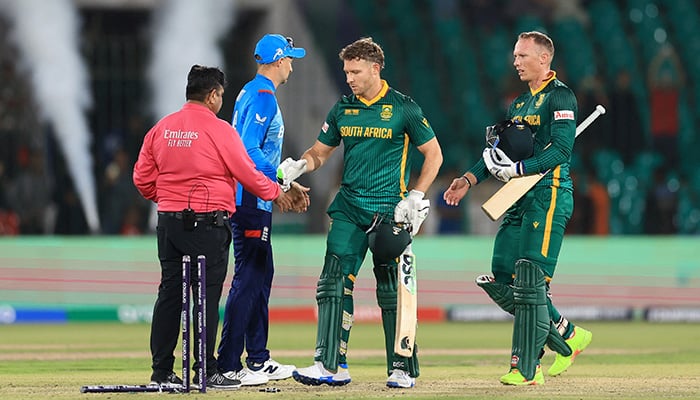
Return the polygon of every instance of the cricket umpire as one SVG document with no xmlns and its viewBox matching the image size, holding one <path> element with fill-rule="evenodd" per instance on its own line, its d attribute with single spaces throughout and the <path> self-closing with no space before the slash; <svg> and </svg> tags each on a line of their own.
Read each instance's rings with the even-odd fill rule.
<svg viewBox="0 0 700 400">
<path fill-rule="evenodd" d="M 509 153 L 495 140 L 483 150 L 481 159 L 465 174 L 453 180 L 443 197 L 449 205 L 457 205 L 471 187 L 492 175 L 504 182 L 521 175 L 544 173 L 544 177 L 506 212 L 495 239 L 491 268 L 493 276 L 484 275 L 477 278 L 477 283 L 503 309 L 514 314 L 513 337 L 510 371 L 500 378 L 501 383 L 508 385 L 544 385 L 544 375 L 541 370 L 540 361 L 545 343 L 557 353 L 555 361 L 548 371 L 549 376 L 559 375 L 571 365 L 575 357 L 588 346 L 592 338 L 592 333 L 569 322 L 553 305 L 549 296 L 549 286 L 554 274 L 566 227 L 573 211 L 573 186 L 569 171 L 575 136 L 578 107 L 574 92 L 557 78 L 556 72 L 550 69 L 555 50 L 552 40 L 545 34 L 534 31 L 520 34 L 514 48 L 514 66 L 522 82 L 528 83 L 528 89 L 512 102 L 507 113 L 508 120 L 516 123 L 516 128 L 534 135 L 531 149 L 520 154 Z"/>
<path fill-rule="evenodd" d="M 207 334 L 207 385 L 212 388 L 229 389 L 240 387 L 240 381 L 229 379 L 219 373 L 214 352 L 219 319 L 219 302 L 227 270 L 231 237 L 229 218 L 235 210 L 235 186 L 239 181 L 246 189 L 263 199 L 290 203 L 288 195 L 282 192 L 278 184 L 257 170 L 234 129 L 225 121 L 216 116 L 222 106 L 225 83 L 225 74 L 217 68 L 193 65 L 187 77 L 186 102 L 180 110 L 165 117 L 149 130 L 144 139 L 133 173 L 134 184 L 144 197 L 157 203 L 158 213 L 157 235 L 158 255 L 161 267 L 161 278 L 151 326 L 150 347 L 152 355 L 152 370 L 151 381 L 160 384 L 181 384 L 182 380 L 173 372 L 175 351 L 179 333 L 182 299 L 182 255 L 189 255 L 196 260 L 198 255 L 206 255 L 206 300 L 209 305 L 206 312 Z M 195 384 L 201 378 L 195 375 Z M 192 366 L 196 372 L 198 366 Z"/>
</svg>

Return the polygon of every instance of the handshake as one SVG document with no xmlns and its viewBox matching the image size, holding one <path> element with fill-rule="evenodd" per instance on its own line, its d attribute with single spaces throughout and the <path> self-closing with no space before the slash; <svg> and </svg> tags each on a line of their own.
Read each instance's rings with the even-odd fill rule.
<svg viewBox="0 0 700 400">
<path fill-rule="evenodd" d="M 291 158 L 286 158 L 279 166 L 277 170 L 277 180 L 284 192 L 289 191 L 293 182 L 307 170 L 307 163 L 306 159 L 294 160 Z"/>
<path fill-rule="evenodd" d="M 309 188 L 303 186 L 293 181 L 306 171 L 306 160 L 300 160 L 296 161 L 290 158 L 286 158 L 279 166 L 276 173 L 278 182 L 283 192 L 274 202 L 279 207 L 282 212 L 290 211 L 302 212 L 306 211 L 310 203 L 308 194 Z"/>
</svg>

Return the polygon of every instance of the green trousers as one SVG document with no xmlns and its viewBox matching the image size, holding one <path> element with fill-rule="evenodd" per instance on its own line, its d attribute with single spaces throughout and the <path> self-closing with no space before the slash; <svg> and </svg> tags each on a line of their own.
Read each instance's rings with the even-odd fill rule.
<svg viewBox="0 0 700 400">
<path fill-rule="evenodd" d="M 333 370 L 336 358 L 339 364 L 345 364 L 350 332 L 353 322 L 354 307 L 353 294 L 355 281 L 368 250 L 368 241 L 366 231 L 376 213 L 361 209 L 348 202 L 339 194 L 329 208 L 328 213 L 332 219 L 326 242 L 325 263 L 317 291 L 317 300 L 319 300 L 319 328 L 317 332 L 317 343 L 315 360 L 323 362 L 327 369 Z M 417 357 L 405 358 L 397 355 L 393 352 L 396 318 L 397 264 L 396 260 L 380 262 L 373 257 L 374 273 L 377 283 L 377 300 L 382 312 L 387 360 L 387 372 L 395 368 L 407 370 L 414 377 L 418 376 Z M 328 299 L 330 291 L 337 290 L 338 284 L 343 286 L 341 309 L 326 305 L 338 303 Z M 335 259 L 340 264 L 341 276 L 336 273 L 337 268 Z M 339 338 L 335 335 L 337 324 L 340 324 Z M 386 208 L 393 213 L 393 205 Z M 337 347 L 337 356 L 331 353 Z"/>
<path fill-rule="evenodd" d="M 507 212 L 495 238 L 492 261 L 492 274 L 497 282 L 510 285 L 514 282 L 515 264 L 518 259 L 526 259 L 535 264 L 543 271 L 548 285 L 554 274 L 566 227 L 573 211 L 573 194 L 571 190 L 551 187 L 536 187 L 531 190 L 513 206 Z M 548 310 L 553 321 L 558 321 L 561 315 L 548 298 Z"/>
</svg>

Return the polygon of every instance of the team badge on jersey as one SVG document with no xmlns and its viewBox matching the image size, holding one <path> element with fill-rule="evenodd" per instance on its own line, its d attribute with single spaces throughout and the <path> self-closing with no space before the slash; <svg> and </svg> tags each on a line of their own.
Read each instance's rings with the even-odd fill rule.
<svg viewBox="0 0 700 400">
<path fill-rule="evenodd" d="M 546 96 L 547 95 L 543 93 L 541 94 L 540 94 L 538 99 L 537 100 L 535 104 L 535 108 L 539 108 L 542 104 Z"/>
<path fill-rule="evenodd" d="M 382 109 L 380 115 L 380 116 L 383 121 L 388 121 L 393 115 L 393 105 L 382 105 Z"/>
</svg>

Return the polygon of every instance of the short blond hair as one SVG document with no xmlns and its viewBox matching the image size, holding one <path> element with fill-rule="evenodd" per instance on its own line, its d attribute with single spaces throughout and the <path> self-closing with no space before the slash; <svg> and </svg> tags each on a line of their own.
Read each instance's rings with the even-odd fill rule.
<svg viewBox="0 0 700 400">
<path fill-rule="evenodd" d="M 384 68 L 384 54 L 380 45 L 374 42 L 371 37 L 364 37 L 348 45 L 341 50 L 338 57 L 343 61 L 359 59 L 368 61 L 379 64 L 380 68 Z"/>
<path fill-rule="evenodd" d="M 531 31 L 529 32 L 523 32 L 518 36 L 518 40 L 525 39 L 531 39 L 538 45 L 542 47 L 548 51 L 553 58 L 555 50 L 553 42 L 551 38 L 545 34 L 537 31 Z"/>
</svg>

